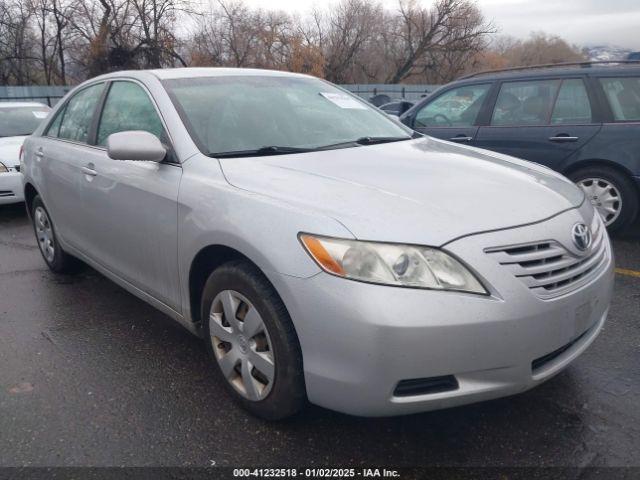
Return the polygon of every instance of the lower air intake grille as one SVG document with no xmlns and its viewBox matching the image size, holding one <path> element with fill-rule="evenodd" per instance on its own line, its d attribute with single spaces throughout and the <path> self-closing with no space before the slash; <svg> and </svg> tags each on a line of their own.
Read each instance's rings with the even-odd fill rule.
<svg viewBox="0 0 640 480">
<path fill-rule="evenodd" d="M 394 392 L 394 396 L 399 397 L 412 396 L 439 393 L 456 390 L 460 387 L 456 379 L 453 375 L 449 375 L 445 376 L 433 377 L 426 378 L 403 380 L 398 383 Z"/>
<path fill-rule="evenodd" d="M 570 342 L 556 350 L 550 353 L 538 358 L 533 361 L 531 366 L 534 374 L 536 373 L 572 347 L 592 331 L 592 328 L 586 331 L 576 338 Z"/>
</svg>

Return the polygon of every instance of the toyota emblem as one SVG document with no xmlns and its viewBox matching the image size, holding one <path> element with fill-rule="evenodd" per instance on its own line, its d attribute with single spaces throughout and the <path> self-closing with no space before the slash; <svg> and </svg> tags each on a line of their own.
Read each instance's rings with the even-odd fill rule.
<svg viewBox="0 0 640 480">
<path fill-rule="evenodd" d="M 572 231 L 572 235 L 573 241 L 576 247 L 581 251 L 586 251 L 591 245 L 592 240 L 591 233 L 588 227 L 583 223 L 578 223 L 573 226 Z"/>
</svg>

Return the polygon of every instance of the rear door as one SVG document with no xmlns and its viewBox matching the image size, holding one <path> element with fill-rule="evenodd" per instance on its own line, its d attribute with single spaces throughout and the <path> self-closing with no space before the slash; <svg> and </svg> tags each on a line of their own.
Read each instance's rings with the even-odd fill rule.
<svg viewBox="0 0 640 480">
<path fill-rule="evenodd" d="M 476 146 L 536 162 L 558 170 L 562 168 L 562 161 L 588 143 L 601 128 L 601 124 L 594 121 L 592 100 L 582 77 L 577 78 L 506 81 L 501 84 L 488 125 L 479 127 Z"/>
<path fill-rule="evenodd" d="M 87 157 L 92 155 L 94 148 L 88 144 L 89 134 L 95 113 L 105 85 L 103 82 L 82 89 L 69 99 L 64 107 L 59 110 L 43 136 L 38 141 L 34 153 L 36 161 L 42 171 L 43 193 L 44 200 L 56 226 L 58 235 L 66 242 L 76 247 L 83 245 L 84 227 L 82 220 L 84 208 L 81 197 L 81 168 Z"/>
<path fill-rule="evenodd" d="M 412 128 L 427 135 L 446 140 L 473 145 L 478 128 L 477 121 L 480 113 L 487 99 L 492 86 L 491 82 L 479 84 L 459 86 L 448 90 L 429 99 L 423 106 L 419 108 L 413 116 L 411 123 Z"/>
</svg>

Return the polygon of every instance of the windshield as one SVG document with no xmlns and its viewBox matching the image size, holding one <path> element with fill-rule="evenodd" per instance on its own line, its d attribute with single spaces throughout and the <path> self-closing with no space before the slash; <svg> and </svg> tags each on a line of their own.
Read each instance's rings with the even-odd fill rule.
<svg viewBox="0 0 640 480">
<path fill-rule="evenodd" d="M 37 106 L 6 107 L 0 106 L 0 137 L 21 136 L 31 135 L 39 125 L 47 116 L 50 110 L 49 107 L 43 105 Z"/>
<path fill-rule="evenodd" d="M 355 141 L 362 138 L 411 139 L 411 131 L 389 119 L 386 115 L 370 106 L 365 102 L 323 81 L 313 78 L 282 76 L 224 76 L 170 80 L 163 82 L 192 137 L 203 153 L 213 156 L 217 154 L 232 152 L 249 152 L 271 147 L 279 147 L 278 153 L 293 153 L 295 149 L 312 149 L 332 146 L 336 148 L 359 145 Z"/>
</svg>

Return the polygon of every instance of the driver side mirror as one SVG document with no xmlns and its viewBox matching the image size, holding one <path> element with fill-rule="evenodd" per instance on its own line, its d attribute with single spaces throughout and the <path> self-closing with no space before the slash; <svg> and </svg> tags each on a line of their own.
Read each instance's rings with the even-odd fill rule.
<svg viewBox="0 0 640 480">
<path fill-rule="evenodd" d="M 106 144 L 108 157 L 114 160 L 126 160 L 141 161 L 162 162 L 167 155 L 167 151 L 160 141 L 157 136 L 145 131 L 124 131 L 112 134 L 107 139 Z"/>
</svg>

